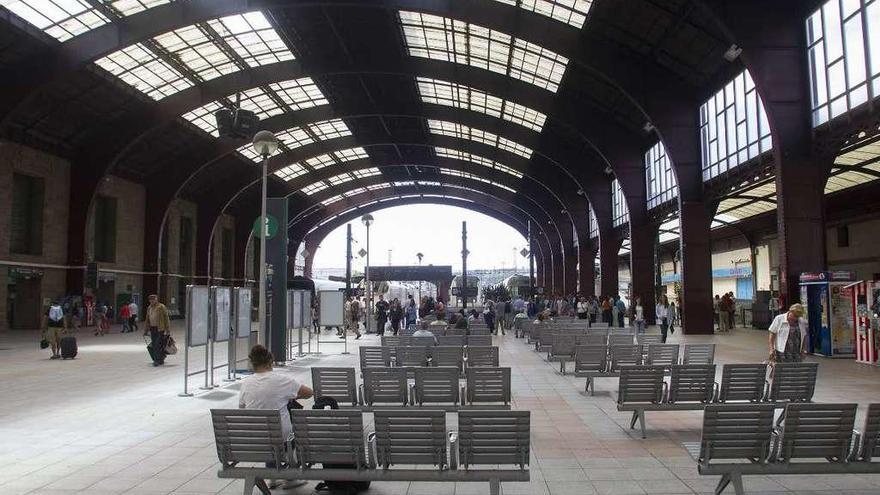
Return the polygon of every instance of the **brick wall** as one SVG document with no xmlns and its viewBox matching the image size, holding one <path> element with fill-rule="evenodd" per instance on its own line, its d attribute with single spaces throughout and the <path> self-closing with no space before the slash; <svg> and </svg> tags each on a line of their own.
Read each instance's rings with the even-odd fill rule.
<svg viewBox="0 0 880 495">
<path fill-rule="evenodd" d="M 180 286 L 191 283 L 190 274 L 181 274 L 180 251 L 180 238 L 181 218 L 185 216 L 192 220 L 193 250 L 190 265 L 195 267 L 195 241 L 197 234 L 197 206 L 193 202 L 177 199 L 169 207 L 164 227 L 167 231 L 167 247 L 161 251 L 167 252 L 167 269 L 162 270 L 165 275 L 160 285 L 160 298 L 174 314 L 179 314 L 184 302 L 181 296 Z"/>
<path fill-rule="evenodd" d="M 223 278 L 223 232 L 226 228 L 230 231 L 232 238 L 230 239 L 232 252 L 231 257 L 233 265 L 228 269 L 234 278 L 234 264 L 239 261 L 235 259 L 235 218 L 224 213 L 216 224 L 213 235 L 213 239 L 211 263 L 212 271 L 211 276 L 217 278 Z M 229 280 L 219 280 L 211 283 L 215 285 L 241 285 L 237 281 Z"/>
<path fill-rule="evenodd" d="M 65 266 L 67 259 L 67 232 L 69 199 L 70 165 L 66 160 L 13 143 L 0 141 L 0 261 L 11 262 L 57 265 Z M 10 253 L 10 228 L 13 172 L 45 178 L 45 198 L 43 214 L 43 246 L 41 255 L 26 255 Z M 42 271 L 40 306 L 45 298 L 60 298 L 65 294 L 66 272 L 64 268 L 37 268 Z M 9 295 L 8 291 L 10 269 L 17 269 L 7 264 L 0 266 L 0 331 L 8 329 L 7 303 Z"/>
</svg>

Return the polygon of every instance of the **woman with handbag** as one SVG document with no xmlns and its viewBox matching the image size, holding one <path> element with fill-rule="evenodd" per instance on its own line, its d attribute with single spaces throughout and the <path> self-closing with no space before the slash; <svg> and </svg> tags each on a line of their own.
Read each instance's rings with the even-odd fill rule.
<svg viewBox="0 0 880 495">
<path fill-rule="evenodd" d="M 776 316 L 769 327 L 768 343 L 769 349 L 769 362 L 801 362 L 806 353 L 806 338 L 808 323 L 804 316 L 804 307 L 800 304 L 795 304 L 790 307 L 788 312 Z"/>
</svg>

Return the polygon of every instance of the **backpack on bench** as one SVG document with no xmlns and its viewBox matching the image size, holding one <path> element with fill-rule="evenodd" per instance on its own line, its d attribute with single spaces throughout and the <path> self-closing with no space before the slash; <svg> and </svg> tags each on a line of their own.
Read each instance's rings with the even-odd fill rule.
<svg viewBox="0 0 880 495">
<path fill-rule="evenodd" d="M 320 492 L 328 492 L 334 494 L 354 495 L 368 490 L 371 483 L 370 481 L 364 481 L 326 480 L 316 484 L 315 491 Z M 315 399 L 313 409 L 339 409 L 338 403 L 334 398 L 322 396 Z M 326 469 L 355 469 L 358 467 L 353 464 L 325 464 L 321 466 Z"/>
</svg>

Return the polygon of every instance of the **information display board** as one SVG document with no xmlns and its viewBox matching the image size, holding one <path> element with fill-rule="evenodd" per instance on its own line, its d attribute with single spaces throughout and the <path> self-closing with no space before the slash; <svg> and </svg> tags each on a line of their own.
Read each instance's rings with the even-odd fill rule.
<svg viewBox="0 0 880 495">
<path fill-rule="evenodd" d="M 231 320 L 231 291 L 229 287 L 224 287 L 216 286 L 211 288 L 212 302 L 211 308 L 212 310 L 213 340 L 216 342 L 225 342 L 230 338 Z"/>
<path fill-rule="evenodd" d="M 251 330 L 251 317 L 252 289 L 245 287 L 235 288 L 235 325 L 237 338 L 246 338 L 250 336 Z"/>
<path fill-rule="evenodd" d="M 319 294 L 320 305 L 319 310 L 319 325 L 322 327 L 342 327 L 344 324 L 344 296 L 343 292 L 335 291 L 320 291 Z"/>
<path fill-rule="evenodd" d="M 209 335 L 210 302 L 210 288 L 206 286 L 200 286 L 188 285 L 186 295 L 187 296 L 186 305 L 187 316 L 186 323 L 186 344 L 190 347 L 202 346 L 207 344 Z"/>
</svg>

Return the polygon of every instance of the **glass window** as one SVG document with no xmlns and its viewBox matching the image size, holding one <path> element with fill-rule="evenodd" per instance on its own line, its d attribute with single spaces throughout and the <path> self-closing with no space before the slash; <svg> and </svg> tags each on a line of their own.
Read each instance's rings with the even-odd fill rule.
<svg viewBox="0 0 880 495">
<path fill-rule="evenodd" d="M 531 158 L 533 152 L 531 149 L 513 141 L 496 135 L 492 133 L 460 124 L 452 122 L 429 119 L 427 120 L 429 131 L 435 134 L 470 140 L 496 147 L 523 157 L 527 159 Z"/>
<path fill-rule="evenodd" d="M 100 195 L 98 195 L 95 200 L 92 220 L 94 229 L 93 242 L 93 260 L 99 262 L 108 262 L 112 263 L 116 261 L 117 217 L 117 207 L 118 203 L 117 198 Z"/>
<path fill-rule="evenodd" d="M 416 12 L 400 11 L 399 17 L 403 30 L 405 44 L 411 56 L 421 57 L 469 65 L 507 75 L 553 92 L 557 91 L 568 62 L 567 58 L 537 45 L 494 30 L 449 18 Z"/>
<path fill-rule="evenodd" d="M 319 155 L 301 161 L 282 168 L 275 172 L 276 176 L 286 181 L 289 181 L 308 172 L 354 160 L 368 158 L 369 156 L 361 146 L 355 148 L 345 149 Z"/>
<path fill-rule="evenodd" d="M 316 142 L 352 134 L 342 120 L 335 119 L 311 124 L 304 127 L 295 127 L 274 134 L 281 144 L 275 154 L 276 155 L 291 151 L 302 146 Z M 263 157 L 258 155 L 254 149 L 252 144 L 248 143 L 238 148 L 237 152 L 254 162 L 259 163 Z"/>
<path fill-rule="evenodd" d="M 543 15 L 568 24 L 580 29 L 583 25 L 592 4 L 592 0 L 495 0 L 513 6 L 518 6 L 523 9 Z"/>
<path fill-rule="evenodd" d="M 11 214 L 9 226 L 10 238 L 10 252 L 16 254 L 41 255 L 43 251 L 43 231 L 45 192 L 45 179 L 17 173 L 13 173 Z"/>
<path fill-rule="evenodd" d="M 703 180 L 708 181 L 772 149 L 772 139 L 763 103 L 748 71 L 743 71 L 700 107 L 700 122 Z"/>
<path fill-rule="evenodd" d="M 625 224 L 629 221 L 629 216 L 628 207 L 618 179 L 614 179 L 612 183 L 612 212 L 613 226 L 616 227 Z"/>
<path fill-rule="evenodd" d="M 451 169 L 441 168 L 440 173 L 442 174 L 464 178 L 481 182 L 503 189 L 512 193 L 516 193 L 516 190 L 507 186 L 490 180 L 470 173 Z"/>
<path fill-rule="evenodd" d="M 880 0 L 829 0 L 806 20 L 813 126 L 819 126 L 880 95 Z"/>
<path fill-rule="evenodd" d="M 651 209 L 674 199 L 678 194 L 676 178 L 666 154 L 665 147 L 662 142 L 658 141 L 645 155 L 645 159 L 647 194 L 647 208 Z"/>
<path fill-rule="evenodd" d="M 112 53 L 96 61 L 96 64 L 129 85 L 153 99 L 158 100 L 187 88 L 192 87 L 194 83 L 148 48 L 144 44 L 138 43 Z"/>
<path fill-rule="evenodd" d="M 469 87 L 450 82 L 422 77 L 417 77 L 416 81 L 422 102 L 471 110 L 512 122 L 537 132 L 541 131 L 546 119 L 546 115 L 529 108 Z"/>
<path fill-rule="evenodd" d="M 484 157 L 454 149 L 439 147 L 433 147 L 437 157 L 465 161 L 497 170 L 511 175 L 519 179 L 524 175 L 511 168 Z"/>
<path fill-rule="evenodd" d="M 596 217 L 592 205 L 589 205 L 589 238 L 599 238 L 599 229 Z"/>
</svg>

